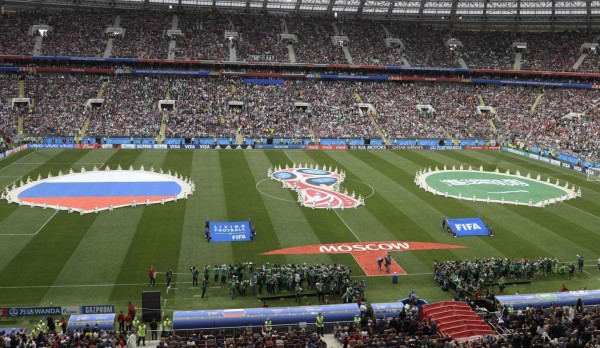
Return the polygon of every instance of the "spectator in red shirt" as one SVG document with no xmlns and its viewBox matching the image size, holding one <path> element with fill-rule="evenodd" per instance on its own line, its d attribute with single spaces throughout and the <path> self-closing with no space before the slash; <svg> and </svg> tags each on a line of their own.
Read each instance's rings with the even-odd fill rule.
<svg viewBox="0 0 600 348">
<path fill-rule="evenodd" d="M 119 315 L 117 316 L 117 320 L 119 324 L 119 329 L 117 329 L 121 332 L 124 332 L 125 330 L 125 324 L 124 326 L 125 321 L 125 317 L 123 313 L 123 311 L 120 311 Z"/>
</svg>

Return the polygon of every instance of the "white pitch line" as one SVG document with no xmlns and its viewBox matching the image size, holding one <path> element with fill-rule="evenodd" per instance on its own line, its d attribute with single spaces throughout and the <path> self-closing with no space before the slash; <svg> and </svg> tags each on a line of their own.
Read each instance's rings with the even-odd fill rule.
<svg viewBox="0 0 600 348">
<path fill-rule="evenodd" d="M 334 212 L 344 224 L 347 228 L 355 237 L 358 242 L 360 242 L 361 241 L 355 233 L 345 221 L 336 210 L 337 209 L 333 209 Z"/>
<path fill-rule="evenodd" d="M 561 174 L 566 175 L 577 178 L 578 179 L 585 180 L 585 178 L 580 177 L 567 172 L 564 172 L 556 169 L 556 168 L 560 168 L 562 167 L 557 167 L 550 164 L 548 164 L 547 166 L 545 162 L 535 161 L 524 161 L 527 163 L 531 163 L 537 166 L 548 169 Z M 502 151 L 501 153 L 507 155 L 511 157 L 516 158 L 523 160 L 527 158 L 508 152 Z M 594 190 L 586 187 L 587 189 L 596 193 L 600 193 L 600 192 Z M 548 175 L 549 174 L 543 173 L 544 175 Z"/>
<path fill-rule="evenodd" d="M 263 195 L 264 195 L 271 198 L 282 201 L 294 203 L 296 203 L 298 202 L 294 200 L 281 198 L 270 195 L 260 190 L 258 186 L 263 182 L 271 179 L 267 178 L 256 183 L 255 188 L 256 186 L 257 191 Z"/>
<path fill-rule="evenodd" d="M 52 288 L 85 288 L 102 287 L 125 286 L 148 286 L 147 282 L 142 283 L 132 283 L 110 284 L 84 284 L 62 285 L 43 285 L 21 286 L 10 286 L 0 287 L 0 289 L 19 289 Z"/>
<path fill-rule="evenodd" d="M 283 152 L 288 158 L 289 160 L 290 158 L 290 162 L 291 160 L 293 164 L 294 163 L 296 162 L 288 155 L 286 151 L 283 151 Z"/>
<path fill-rule="evenodd" d="M 20 161 L 34 153 L 36 152 L 34 151 L 30 153 L 13 162 L 2 168 L 0 168 L 0 171 L 5 170 L 5 169 L 10 167 L 15 164 L 28 164 L 26 163 L 19 163 L 19 161 Z"/>
<path fill-rule="evenodd" d="M 0 237 L 3 236 L 36 236 L 51 220 L 58 212 L 58 210 L 56 210 L 48 219 L 35 233 L 31 234 L 4 234 L 0 233 Z"/>
<path fill-rule="evenodd" d="M 583 210 L 572 205 L 568 204 L 563 201 L 562 203 L 577 210 L 589 215 L 596 218 L 596 219 L 600 219 L 600 216 L 595 215 L 589 212 Z"/>
<path fill-rule="evenodd" d="M 101 164 L 104 162 L 87 162 L 83 163 L 61 162 L 26 162 L 24 163 L 20 163 L 18 164 L 42 165 L 84 165 L 97 164 Z"/>
<path fill-rule="evenodd" d="M 56 210 L 52 216 L 33 234 L 36 235 L 50 222 L 50 221 L 58 212 L 58 210 Z"/>
</svg>

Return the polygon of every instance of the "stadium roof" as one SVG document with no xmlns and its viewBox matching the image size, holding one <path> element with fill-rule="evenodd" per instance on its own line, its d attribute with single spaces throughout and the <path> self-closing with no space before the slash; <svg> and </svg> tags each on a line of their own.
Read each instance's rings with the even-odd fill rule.
<svg viewBox="0 0 600 348">
<path fill-rule="evenodd" d="M 357 15 L 365 17 L 426 21 L 447 22 L 462 21 L 466 22 L 513 23 L 518 22 L 524 25 L 540 23 L 552 24 L 563 23 L 597 25 L 600 21 L 600 0 L 573 0 L 569 1 L 559 0 L 0 0 L 0 5 L 33 5 L 40 6 L 55 5 L 59 6 L 137 8 L 170 6 L 174 9 L 178 7 L 211 8 L 258 11 L 283 12 L 298 12 L 302 13 L 338 15 L 342 17 L 353 17 Z"/>
</svg>

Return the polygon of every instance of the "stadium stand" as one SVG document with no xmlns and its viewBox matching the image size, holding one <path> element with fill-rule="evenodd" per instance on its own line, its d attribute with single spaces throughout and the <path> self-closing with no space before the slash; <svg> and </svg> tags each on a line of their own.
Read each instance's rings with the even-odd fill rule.
<svg viewBox="0 0 600 348">
<path fill-rule="evenodd" d="M 25 115 L 22 136 L 42 137 L 49 135 L 77 137 L 85 131 L 87 136 L 96 137 L 113 136 L 158 138 L 164 123 L 164 138 L 221 138 L 266 139 L 382 139 L 394 143 L 399 139 L 480 139 L 484 142 L 491 139 L 523 148 L 538 148 L 555 152 L 559 151 L 583 158 L 599 158 L 600 133 L 598 99 L 596 90 L 572 89 L 549 89 L 486 85 L 298 80 L 286 80 L 276 84 L 257 84 L 237 78 L 216 77 L 204 78 L 155 76 L 147 77 L 130 75 L 105 77 L 81 74 L 71 75 L 46 73 L 29 76 L 25 81 L 26 96 L 33 101 L 29 110 L 22 107 L 10 108 L 10 97 L 19 97 L 16 75 L 6 75 L 1 79 L 3 92 L 2 116 L 5 133 L 13 137 L 17 136 L 16 114 Z M 86 100 L 97 96 L 101 90 L 104 103 L 99 107 L 85 107 Z M 175 100 L 175 108 L 159 109 L 159 100 Z M 490 109 L 481 111 L 482 106 Z"/>
</svg>

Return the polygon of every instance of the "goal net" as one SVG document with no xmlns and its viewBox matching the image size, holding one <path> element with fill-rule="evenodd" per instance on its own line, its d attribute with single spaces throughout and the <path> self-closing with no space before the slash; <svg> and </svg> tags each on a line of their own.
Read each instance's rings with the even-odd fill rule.
<svg viewBox="0 0 600 348">
<path fill-rule="evenodd" d="M 600 168 L 596 168 L 592 169 L 593 168 L 588 168 L 587 171 L 587 180 L 590 181 L 600 182 Z"/>
</svg>

